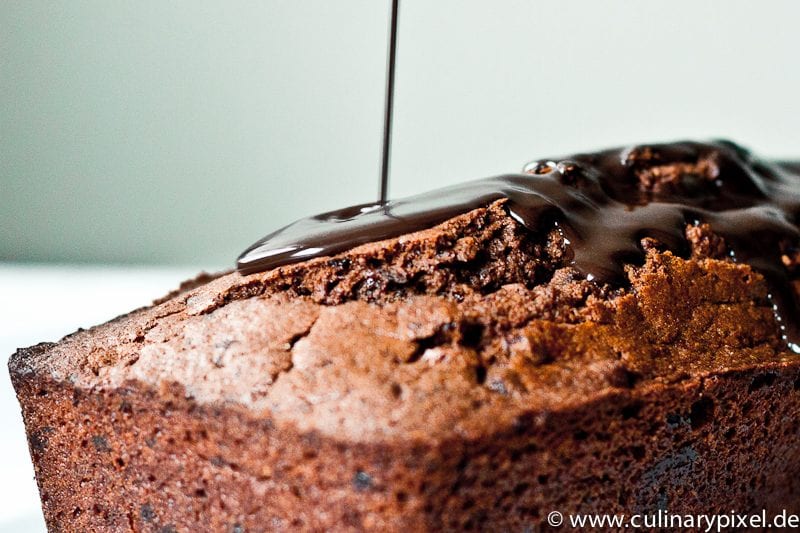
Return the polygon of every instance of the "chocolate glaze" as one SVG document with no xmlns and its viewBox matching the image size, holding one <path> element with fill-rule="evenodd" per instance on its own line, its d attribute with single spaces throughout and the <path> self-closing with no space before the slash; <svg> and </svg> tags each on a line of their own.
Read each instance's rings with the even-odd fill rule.
<svg viewBox="0 0 800 533">
<path fill-rule="evenodd" d="M 766 277 L 776 314 L 793 350 L 800 341 L 800 317 L 783 259 L 795 252 L 800 236 L 800 165 L 796 162 L 772 163 L 757 159 L 746 150 L 728 141 L 708 143 L 684 142 L 631 147 L 529 163 L 522 174 L 512 174 L 474 181 L 383 204 L 363 204 L 302 219 L 265 237 L 246 250 L 238 259 L 238 272 L 249 274 L 312 258 L 332 255 L 362 244 L 421 230 L 502 198 L 509 215 L 531 231 L 543 233 L 556 227 L 564 234 L 572 253 L 571 265 L 590 279 L 618 286 L 626 284 L 624 264 L 641 264 L 645 253 L 640 243 L 644 237 L 654 238 L 673 253 L 686 257 L 690 250 L 685 235 L 686 225 L 707 223 L 725 239 L 734 260 L 748 263 Z"/>
</svg>

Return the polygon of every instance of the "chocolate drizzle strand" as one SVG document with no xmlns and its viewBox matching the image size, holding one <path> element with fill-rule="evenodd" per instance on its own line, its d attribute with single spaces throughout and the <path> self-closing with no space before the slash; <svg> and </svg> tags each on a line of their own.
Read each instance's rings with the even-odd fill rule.
<svg viewBox="0 0 800 533">
<path fill-rule="evenodd" d="M 530 231 L 543 233 L 558 227 L 570 245 L 573 266 L 590 280 L 620 286 L 626 283 L 624 264 L 639 264 L 645 259 L 641 239 L 652 238 L 677 255 L 686 257 L 690 251 L 685 233 L 687 225 L 709 224 L 713 231 L 724 238 L 734 260 L 749 264 L 766 277 L 772 301 L 790 347 L 796 350 L 800 339 L 800 321 L 789 272 L 800 260 L 798 218 L 800 211 L 800 165 L 796 162 L 770 162 L 759 159 L 733 142 L 721 141 L 708 143 L 688 142 L 646 145 L 532 162 L 519 174 L 510 174 L 474 181 L 383 204 L 363 204 L 302 219 L 259 240 L 238 258 L 238 271 L 245 275 L 316 257 L 333 255 L 362 244 L 421 230 L 503 198 L 508 214 Z"/>
</svg>

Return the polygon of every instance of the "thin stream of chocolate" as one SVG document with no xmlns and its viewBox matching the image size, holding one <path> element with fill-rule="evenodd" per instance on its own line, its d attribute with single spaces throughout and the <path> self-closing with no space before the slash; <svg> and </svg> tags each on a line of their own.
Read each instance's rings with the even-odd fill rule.
<svg viewBox="0 0 800 533">
<path fill-rule="evenodd" d="M 395 68 L 396 60 L 398 16 L 399 0 L 391 0 L 389 34 L 389 39 L 387 55 L 387 64 L 386 85 L 383 138 L 381 164 L 381 173 L 379 179 L 379 203 L 384 204 L 388 199 L 389 175 L 390 168 L 392 123 L 394 92 Z"/>
<path fill-rule="evenodd" d="M 632 147 L 534 162 L 525 167 L 525 172 L 478 180 L 383 204 L 363 204 L 302 219 L 259 240 L 238 258 L 238 271 L 245 275 L 316 257 L 333 255 L 363 244 L 425 229 L 502 198 L 509 215 L 529 230 L 543 234 L 557 226 L 567 238 L 572 254 L 571 265 L 590 279 L 617 286 L 626 285 L 625 264 L 642 264 L 645 253 L 641 245 L 642 238 L 653 238 L 677 255 L 686 257 L 690 251 L 685 235 L 687 225 L 706 223 L 725 240 L 736 260 L 750 265 L 765 276 L 776 311 L 791 348 L 800 349 L 800 315 L 783 258 L 793 255 L 800 240 L 800 165 L 791 162 L 773 163 L 760 160 L 733 143 L 722 141 L 710 143 L 685 142 Z"/>
</svg>

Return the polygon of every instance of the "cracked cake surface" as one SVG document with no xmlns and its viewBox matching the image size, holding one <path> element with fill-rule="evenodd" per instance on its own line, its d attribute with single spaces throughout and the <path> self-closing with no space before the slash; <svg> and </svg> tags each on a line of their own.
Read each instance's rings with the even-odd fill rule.
<svg viewBox="0 0 800 533">
<path fill-rule="evenodd" d="M 638 240 L 642 260 L 625 263 L 622 284 L 589 279 L 575 264 L 568 234 L 557 227 L 533 232 L 510 213 L 507 198 L 497 198 L 430 227 L 340 252 L 247 275 L 234 272 L 202 277 L 150 306 L 54 342 L 19 350 L 8 363 L 24 415 L 47 523 L 52 530 L 187 531 L 474 529 L 524 530 L 537 525 L 548 512 L 696 512 L 797 509 L 800 486 L 800 357 L 788 348 L 784 315 L 776 312 L 772 286 L 762 270 L 738 259 L 712 222 L 688 221 L 681 229 L 686 248 L 678 251 L 649 235 Z M 643 195 L 721 176 L 713 155 L 693 161 L 664 162 L 656 149 L 640 148 L 630 159 Z M 778 251 L 794 291 L 794 247 Z"/>
</svg>

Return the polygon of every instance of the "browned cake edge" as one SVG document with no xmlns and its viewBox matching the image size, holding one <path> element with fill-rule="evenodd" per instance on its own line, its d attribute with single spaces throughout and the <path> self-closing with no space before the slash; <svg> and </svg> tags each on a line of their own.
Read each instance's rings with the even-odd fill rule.
<svg viewBox="0 0 800 533">
<path fill-rule="evenodd" d="M 22 406 L 48 528 L 54 531 L 193 531 L 340 530 L 355 529 L 432 531 L 497 528 L 518 531 L 539 523 L 549 511 L 592 513 L 655 513 L 658 509 L 684 513 L 771 512 L 796 511 L 800 483 L 800 365 L 796 360 L 765 364 L 668 385 L 659 384 L 607 393 L 565 411 L 521 413 L 507 431 L 476 440 L 449 439 L 439 443 L 394 441 L 392 445 L 345 442 L 313 432 L 296 432 L 232 405 L 201 405 L 187 398 L 180 387 L 153 388 L 134 381 L 114 390 L 88 391 L 42 377 L 12 375 Z"/>
</svg>

